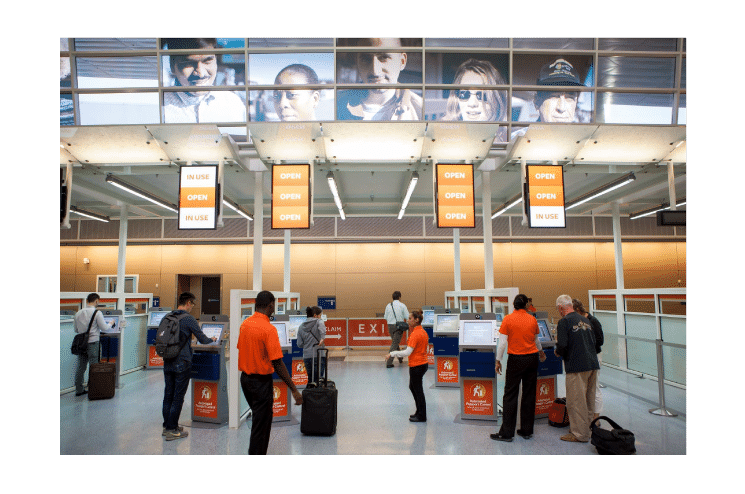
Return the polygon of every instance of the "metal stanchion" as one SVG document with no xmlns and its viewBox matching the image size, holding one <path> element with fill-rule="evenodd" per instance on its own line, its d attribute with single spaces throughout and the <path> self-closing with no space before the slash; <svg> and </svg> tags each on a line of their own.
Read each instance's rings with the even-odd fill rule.
<svg viewBox="0 0 745 494">
<path fill-rule="evenodd" d="M 658 380 L 660 408 L 650 409 L 649 413 L 665 417 L 674 417 L 678 415 L 666 409 L 665 405 L 664 382 L 664 367 L 662 349 L 662 340 L 659 339 L 655 340 L 656 346 L 657 358 Z"/>
</svg>

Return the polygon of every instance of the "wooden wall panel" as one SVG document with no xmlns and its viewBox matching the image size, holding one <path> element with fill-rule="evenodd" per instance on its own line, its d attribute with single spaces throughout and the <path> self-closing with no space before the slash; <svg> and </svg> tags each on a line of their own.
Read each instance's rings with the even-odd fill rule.
<svg viewBox="0 0 745 494">
<path fill-rule="evenodd" d="M 360 244 L 338 245 L 336 254 L 337 268 L 337 273 L 368 273 L 372 272 L 383 273 L 393 273 L 424 272 L 425 254 L 424 244 L 414 244 L 410 243 L 402 244 L 377 244 Z"/>
<path fill-rule="evenodd" d="M 77 251 L 78 247 L 60 246 L 60 275 L 70 275 L 74 277 L 77 267 Z"/>
<path fill-rule="evenodd" d="M 126 249 L 126 268 L 127 274 L 133 273 L 142 275 L 147 274 L 159 274 L 161 270 L 162 260 L 162 246 L 158 245 L 128 245 Z"/>
<path fill-rule="evenodd" d="M 515 271 L 522 272 L 564 271 L 570 268 L 583 271 L 595 271 L 595 262 L 580 262 L 580 260 L 593 260 L 595 256 L 595 248 L 593 243 L 521 243 L 513 245 L 512 266 Z"/>
</svg>

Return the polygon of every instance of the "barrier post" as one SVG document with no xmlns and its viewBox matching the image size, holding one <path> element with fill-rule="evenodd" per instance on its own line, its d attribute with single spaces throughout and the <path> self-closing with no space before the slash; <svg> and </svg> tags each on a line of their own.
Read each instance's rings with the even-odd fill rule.
<svg viewBox="0 0 745 494">
<path fill-rule="evenodd" d="M 655 339 L 656 346 L 658 378 L 659 396 L 659 401 L 660 405 L 659 408 L 649 410 L 649 413 L 665 417 L 674 417 L 678 415 L 667 410 L 665 406 L 664 385 L 664 366 L 662 348 L 662 339 Z"/>
</svg>

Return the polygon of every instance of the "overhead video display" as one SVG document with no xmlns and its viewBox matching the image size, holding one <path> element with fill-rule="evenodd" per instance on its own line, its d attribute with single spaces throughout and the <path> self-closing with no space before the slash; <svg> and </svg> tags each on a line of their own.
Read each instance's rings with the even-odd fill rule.
<svg viewBox="0 0 745 494">
<path fill-rule="evenodd" d="M 475 228 L 475 199 L 473 165 L 469 164 L 438 164 L 436 166 L 436 181 L 435 185 L 437 228 Z"/>
<path fill-rule="evenodd" d="M 538 227 L 551 228 L 566 228 L 566 218 L 564 200 L 563 166 L 527 165 L 528 195 L 528 207 L 529 227 L 534 228 Z"/>
<path fill-rule="evenodd" d="M 272 167 L 272 200 L 271 229 L 305 229 L 310 228 L 310 209 L 311 199 L 310 176 L 310 165 L 276 165 Z"/>
<path fill-rule="evenodd" d="M 203 166 L 182 166 L 180 170 L 179 211 L 178 230 L 185 230 L 216 229 L 217 217 L 217 166 L 213 165 Z"/>
</svg>

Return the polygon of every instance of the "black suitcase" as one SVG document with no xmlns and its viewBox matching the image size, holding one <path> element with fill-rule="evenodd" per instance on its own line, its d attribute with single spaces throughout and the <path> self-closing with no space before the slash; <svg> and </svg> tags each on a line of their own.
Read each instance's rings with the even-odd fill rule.
<svg viewBox="0 0 745 494">
<path fill-rule="evenodd" d="M 330 436 L 335 434 L 337 422 L 337 406 L 338 392 L 334 382 L 328 380 L 328 349 L 319 347 L 317 356 L 318 368 L 317 376 L 321 376 L 321 355 L 324 351 L 326 355 L 326 366 L 323 380 L 319 379 L 319 383 L 308 383 L 307 387 L 302 391 L 303 403 L 301 409 L 301 422 L 300 427 L 301 433 L 309 435 L 325 435 Z"/>
<path fill-rule="evenodd" d="M 88 400 L 107 399 L 113 398 L 115 394 L 115 389 L 116 367 L 114 363 L 102 362 L 90 365 L 88 383 Z"/>
</svg>

